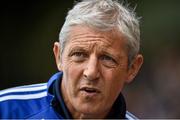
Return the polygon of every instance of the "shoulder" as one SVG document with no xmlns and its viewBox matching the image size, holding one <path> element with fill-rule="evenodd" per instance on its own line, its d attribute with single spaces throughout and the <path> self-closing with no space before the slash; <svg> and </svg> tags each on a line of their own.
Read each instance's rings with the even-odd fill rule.
<svg viewBox="0 0 180 120">
<path fill-rule="evenodd" d="M 131 120 L 138 120 L 138 118 L 131 113 L 127 111 L 126 112 L 126 116 L 125 114 L 126 119 Z"/>
<path fill-rule="evenodd" d="M 42 83 L 40 84 L 28 85 L 24 86 L 16 87 L 0 91 L 0 118 L 23 118 L 36 113 L 37 111 L 42 109 L 46 107 L 48 104 L 50 100 L 50 96 L 48 96 L 47 91 L 47 83 Z"/>
<path fill-rule="evenodd" d="M 41 93 L 42 95 L 42 91 L 46 91 L 47 87 L 47 83 L 42 83 L 40 84 L 28 85 L 16 87 L 7 89 L 0 91 L 0 102 L 6 101 L 9 100 L 14 100 L 12 99 L 17 100 L 28 99 L 30 97 L 31 99 L 31 95 L 34 99 L 35 96 L 33 96 L 38 94 L 36 93 Z M 21 97 L 24 95 L 26 95 L 25 97 Z"/>
</svg>

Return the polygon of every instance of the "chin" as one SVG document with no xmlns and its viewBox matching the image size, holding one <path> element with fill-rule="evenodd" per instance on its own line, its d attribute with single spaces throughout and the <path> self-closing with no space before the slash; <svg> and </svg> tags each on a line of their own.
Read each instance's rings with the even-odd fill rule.
<svg viewBox="0 0 180 120">
<path fill-rule="evenodd" d="M 91 115 L 89 116 L 99 114 L 105 112 L 107 110 L 106 106 L 108 105 L 104 103 L 106 103 L 103 99 L 97 98 L 99 99 L 87 99 L 84 97 L 79 97 L 73 100 L 74 105 L 73 103 L 73 105 L 76 111 L 79 111 L 77 112 L 85 114 L 87 115 Z"/>
<path fill-rule="evenodd" d="M 101 111 L 105 109 L 102 109 L 102 105 L 91 104 L 87 103 L 81 103 L 83 104 L 79 104 L 81 105 L 77 108 L 79 112 L 86 114 L 92 115 L 97 114 L 99 114 L 101 112 L 103 112 Z"/>
</svg>

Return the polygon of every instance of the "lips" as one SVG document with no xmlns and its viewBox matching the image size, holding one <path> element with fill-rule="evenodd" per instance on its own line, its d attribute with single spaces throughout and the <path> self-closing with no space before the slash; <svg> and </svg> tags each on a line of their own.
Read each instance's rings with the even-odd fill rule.
<svg viewBox="0 0 180 120">
<path fill-rule="evenodd" d="M 80 91 L 84 91 L 88 93 L 100 93 L 100 90 L 94 87 L 89 87 L 85 86 L 87 87 L 82 87 L 81 86 Z"/>
</svg>

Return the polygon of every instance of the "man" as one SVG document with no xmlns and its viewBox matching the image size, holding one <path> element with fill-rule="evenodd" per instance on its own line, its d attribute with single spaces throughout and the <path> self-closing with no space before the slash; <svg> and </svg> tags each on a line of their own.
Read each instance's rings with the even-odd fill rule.
<svg viewBox="0 0 180 120">
<path fill-rule="evenodd" d="M 140 38 L 139 23 L 133 12 L 129 10 L 121 4 L 116 1 L 108 0 L 85 0 L 76 4 L 73 9 L 69 11 L 59 36 L 59 42 L 55 42 L 53 49 L 56 61 L 57 67 L 60 72 L 51 77 L 47 84 L 46 83 L 12 88 L 0 92 L 0 118 L 27 119 L 51 119 L 92 118 L 122 118 L 136 119 L 132 114 L 127 111 L 125 101 L 121 92 L 125 84 L 131 82 L 138 72 L 143 62 L 143 58 L 141 54 L 139 54 Z"/>
</svg>

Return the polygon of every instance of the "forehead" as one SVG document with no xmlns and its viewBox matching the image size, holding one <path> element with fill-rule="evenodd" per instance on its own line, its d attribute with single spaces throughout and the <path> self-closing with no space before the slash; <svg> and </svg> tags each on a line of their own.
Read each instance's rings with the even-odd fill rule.
<svg viewBox="0 0 180 120">
<path fill-rule="evenodd" d="M 124 49 L 125 47 L 125 40 L 122 34 L 119 34 L 121 33 L 116 31 L 118 30 L 104 31 L 98 31 L 97 29 L 93 29 L 89 27 L 83 26 L 73 26 L 70 31 L 67 43 L 68 44 L 76 46 L 77 45 L 96 45 L 96 46 L 109 48 Z"/>
</svg>

